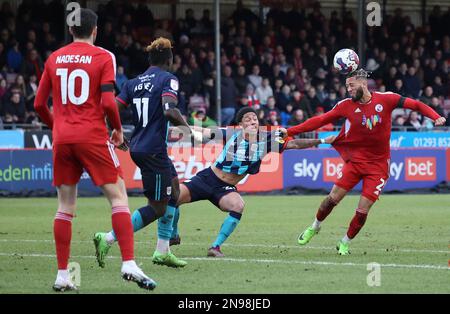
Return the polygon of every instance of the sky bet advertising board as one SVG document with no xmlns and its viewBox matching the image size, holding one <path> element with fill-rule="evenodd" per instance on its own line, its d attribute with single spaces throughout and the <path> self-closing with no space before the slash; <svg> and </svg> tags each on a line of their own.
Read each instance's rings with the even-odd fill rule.
<svg viewBox="0 0 450 314">
<path fill-rule="evenodd" d="M 263 160 L 260 173 L 252 176 L 246 176 L 237 186 L 238 190 L 244 192 L 265 192 L 297 187 L 302 187 L 308 189 L 330 189 L 341 170 L 344 164 L 336 151 L 332 149 L 306 149 L 304 150 L 292 150 L 286 151 L 282 154 L 270 153 Z M 450 149 L 439 148 L 431 149 L 391 149 L 390 177 L 384 191 L 431 188 L 444 181 L 450 182 Z M 53 175 L 52 156 L 52 150 L 1 150 L 0 155 L 0 190 L 16 193 L 34 190 L 43 191 L 54 191 L 52 184 Z M 221 150 L 221 145 L 206 145 L 202 148 L 191 148 L 178 151 L 172 148 L 168 151 L 173 162 L 181 182 L 192 177 L 198 172 L 211 165 Z M 142 188 L 140 171 L 132 161 L 128 153 L 116 150 L 124 174 L 124 178 L 127 188 L 135 190 Z M 83 173 L 79 185 L 79 191 L 94 192 L 100 193 L 99 189 L 94 186 L 87 173 Z M 361 191 L 361 183 L 354 188 Z"/>
<path fill-rule="evenodd" d="M 430 188 L 444 181 L 449 181 L 450 177 L 448 168 L 450 162 L 448 149 L 391 149 L 390 177 L 384 189 L 385 191 Z M 313 189 L 330 189 L 345 164 L 334 149 L 312 149 L 311 150 L 295 151 L 288 151 L 284 153 L 283 164 L 284 188 L 297 187 L 301 187 Z M 361 183 L 359 183 L 354 190 L 361 190 Z"/>
</svg>

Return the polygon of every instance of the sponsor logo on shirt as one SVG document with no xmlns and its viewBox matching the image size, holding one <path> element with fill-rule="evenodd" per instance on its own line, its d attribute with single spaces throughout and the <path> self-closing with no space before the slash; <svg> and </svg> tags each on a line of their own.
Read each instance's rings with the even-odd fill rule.
<svg viewBox="0 0 450 314">
<path fill-rule="evenodd" d="M 173 91 L 178 91 L 179 85 L 178 81 L 173 79 L 170 80 L 170 85 L 171 89 L 175 90 Z"/>
<path fill-rule="evenodd" d="M 364 114 L 362 120 L 362 125 L 367 127 L 370 130 L 372 130 L 376 125 L 381 123 L 382 122 L 382 118 L 377 114 L 369 117 L 366 117 Z"/>
<path fill-rule="evenodd" d="M 383 107 L 382 104 L 377 104 L 375 107 L 375 111 L 378 112 L 382 112 L 383 111 Z"/>
</svg>

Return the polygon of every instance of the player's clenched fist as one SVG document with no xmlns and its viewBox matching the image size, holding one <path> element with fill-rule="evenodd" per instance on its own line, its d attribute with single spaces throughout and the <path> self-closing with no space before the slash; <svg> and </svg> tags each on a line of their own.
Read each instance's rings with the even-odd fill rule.
<svg viewBox="0 0 450 314">
<path fill-rule="evenodd" d="M 435 126 L 440 126 L 445 125 L 446 121 L 446 118 L 444 117 L 439 117 L 439 118 L 435 120 Z"/>
<path fill-rule="evenodd" d="M 111 134 L 110 140 L 112 144 L 117 147 L 121 145 L 124 141 L 123 131 L 122 129 L 118 130 L 114 129 Z"/>
</svg>

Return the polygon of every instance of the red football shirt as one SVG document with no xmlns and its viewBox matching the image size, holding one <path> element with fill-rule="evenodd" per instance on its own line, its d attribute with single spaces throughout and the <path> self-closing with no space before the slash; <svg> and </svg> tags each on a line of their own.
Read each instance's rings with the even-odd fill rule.
<svg viewBox="0 0 450 314">
<path fill-rule="evenodd" d="M 288 135 L 292 136 L 301 132 L 306 132 L 314 130 L 321 126 L 339 119 L 340 118 L 346 118 L 345 124 L 334 142 L 333 146 L 340 154 L 344 161 L 367 162 L 385 161 L 390 158 L 391 113 L 398 106 L 403 106 L 410 109 L 417 110 L 434 120 L 440 116 L 429 107 L 417 101 L 408 98 L 404 98 L 400 101 L 402 97 L 398 94 L 388 92 L 384 93 L 378 92 L 373 92 L 371 100 L 367 103 L 354 102 L 349 98 L 341 101 L 330 111 L 320 116 L 312 118 L 301 124 L 288 129 Z"/>
<path fill-rule="evenodd" d="M 51 89 L 53 100 L 53 140 L 55 144 L 78 143 L 106 143 L 108 135 L 105 119 L 105 113 L 101 103 L 101 85 L 115 84 L 115 56 L 105 49 L 86 43 L 74 42 L 52 53 L 47 60 L 39 88 L 45 99 Z"/>
</svg>

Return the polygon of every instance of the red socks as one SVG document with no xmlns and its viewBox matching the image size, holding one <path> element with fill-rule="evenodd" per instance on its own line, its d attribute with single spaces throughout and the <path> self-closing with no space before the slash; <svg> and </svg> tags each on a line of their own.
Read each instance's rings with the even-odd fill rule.
<svg viewBox="0 0 450 314">
<path fill-rule="evenodd" d="M 358 233 L 365 223 L 365 222 L 367 218 L 367 213 L 363 212 L 359 209 L 357 209 L 355 214 L 349 226 L 347 233 L 348 238 L 353 239 Z"/>
<path fill-rule="evenodd" d="M 70 253 L 70 247 L 72 232 L 72 221 L 73 217 L 72 215 L 60 212 L 57 212 L 55 216 L 53 228 L 56 249 L 56 253 L 58 265 L 58 270 L 67 270 Z"/>
<path fill-rule="evenodd" d="M 122 261 L 134 260 L 134 237 L 133 228 L 131 220 L 129 208 L 126 206 L 116 206 L 112 208 L 112 224 L 114 232 L 118 241 L 121 252 L 122 257 Z"/>
</svg>

